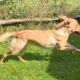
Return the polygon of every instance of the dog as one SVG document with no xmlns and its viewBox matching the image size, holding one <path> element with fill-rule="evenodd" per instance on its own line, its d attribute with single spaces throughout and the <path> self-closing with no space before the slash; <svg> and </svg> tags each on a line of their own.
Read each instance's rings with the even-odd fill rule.
<svg viewBox="0 0 80 80">
<path fill-rule="evenodd" d="M 2 42 L 7 38 L 12 36 L 14 37 L 11 42 L 10 45 L 10 50 L 3 55 L 0 59 L 1 63 L 3 63 L 4 59 L 9 56 L 13 55 L 17 55 L 17 57 L 18 57 L 20 61 L 24 62 L 25 61 L 22 57 L 23 53 L 23 51 L 25 48 L 28 42 L 36 43 L 37 44 L 43 47 L 48 48 L 57 47 L 57 49 L 62 50 L 71 50 L 80 51 L 80 50 L 69 44 L 67 41 L 69 37 L 69 35 L 76 31 L 76 25 L 77 21 L 75 19 L 69 18 L 67 18 L 63 19 L 62 17 L 63 20 L 58 26 L 57 28 L 54 28 L 46 30 L 24 30 L 16 32 L 9 32 L 5 33 L 0 36 L 0 42 Z M 71 24 L 76 23 L 73 25 Z M 62 24 L 63 23 L 65 24 Z"/>
</svg>

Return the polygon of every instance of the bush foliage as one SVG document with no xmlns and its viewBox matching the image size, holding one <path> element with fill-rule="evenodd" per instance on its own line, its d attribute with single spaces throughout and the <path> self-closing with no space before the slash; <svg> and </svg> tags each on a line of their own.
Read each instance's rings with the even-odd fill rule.
<svg viewBox="0 0 80 80">
<path fill-rule="evenodd" d="M 3 2 L 0 2 L 0 18 L 3 19 L 18 18 L 28 18 L 41 17 L 39 18 L 44 17 L 52 17 L 57 16 L 62 14 L 67 15 L 72 15 L 79 14 L 80 10 L 79 6 L 80 8 L 80 0 L 3 0 Z"/>
<path fill-rule="evenodd" d="M 15 18 L 13 19 L 22 18 L 37 18 L 35 17 L 40 18 L 47 18 L 45 17 L 50 18 L 56 17 L 60 15 L 74 16 L 79 14 L 80 12 L 80 7 L 79 9 L 80 4 L 80 0 L 3 0 L 1 1 L 0 2 L 0 19 L 11 19 Z M 22 25 L 21 24 L 19 25 L 15 25 L 1 27 L 0 25 L 0 33 L 2 33 L 8 31 L 13 31 L 11 30 L 15 31 L 14 30 L 16 31 L 24 29 L 39 29 L 39 28 L 41 29 L 50 28 L 54 26 L 55 26 L 54 23 L 51 22 L 47 24 L 45 23 L 43 26 L 40 22 L 39 24 L 35 25 L 35 23 L 27 23 L 26 25 Z"/>
</svg>

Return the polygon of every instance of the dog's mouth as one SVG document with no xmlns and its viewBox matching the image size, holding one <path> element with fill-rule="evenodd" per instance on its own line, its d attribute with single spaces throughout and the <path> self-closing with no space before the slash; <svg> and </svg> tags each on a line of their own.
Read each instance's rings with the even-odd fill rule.
<svg viewBox="0 0 80 80">
<path fill-rule="evenodd" d="M 76 34 L 80 35 L 80 31 L 74 31 L 74 34 Z"/>
</svg>

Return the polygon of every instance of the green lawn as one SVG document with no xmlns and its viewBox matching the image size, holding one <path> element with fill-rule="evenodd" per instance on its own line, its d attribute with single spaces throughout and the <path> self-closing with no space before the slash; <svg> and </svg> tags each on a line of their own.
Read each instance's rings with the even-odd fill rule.
<svg viewBox="0 0 80 80">
<path fill-rule="evenodd" d="M 74 54 L 68 51 L 61 51 L 54 49 L 46 49 L 30 44 L 29 44 L 25 51 L 23 58 L 27 61 L 24 63 L 20 62 L 17 58 L 16 56 L 7 58 L 4 62 L 4 64 L 0 64 L 0 80 L 80 80 L 80 53 L 78 52 L 74 53 Z M 74 38 L 72 35 L 71 37 L 69 41 L 69 42 L 73 44 L 79 48 L 80 46 L 79 47 L 80 36 L 77 36 L 77 38 L 74 34 Z M 7 51 L 8 48 L 7 47 L 8 44 L 5 41 L 4 43 L 0 43 L 0 54 L 2 54 L 6 51 Z"/>
</svg>

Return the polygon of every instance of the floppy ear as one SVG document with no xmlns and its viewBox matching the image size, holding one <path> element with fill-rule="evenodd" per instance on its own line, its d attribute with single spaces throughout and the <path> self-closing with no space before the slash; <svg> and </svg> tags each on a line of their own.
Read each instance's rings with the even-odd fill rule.
<svg viewBox="0 0 80 80">
<path fill-rule="evenodd" d="M 65 20 L 62 20 L 64 19 L 59 18 L 58 21 L 59 23 Z"/>
</svg>

